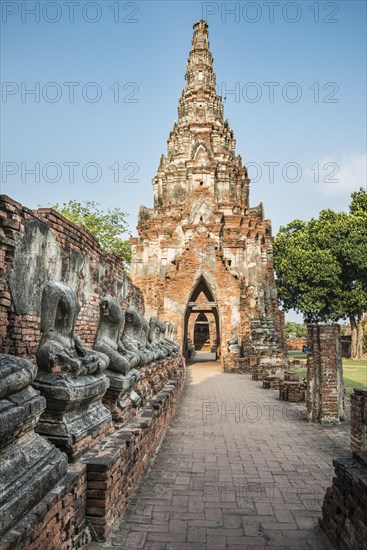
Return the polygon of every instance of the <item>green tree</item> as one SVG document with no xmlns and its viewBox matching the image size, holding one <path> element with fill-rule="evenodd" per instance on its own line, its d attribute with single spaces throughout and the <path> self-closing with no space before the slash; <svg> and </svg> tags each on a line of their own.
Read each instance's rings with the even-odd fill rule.
<svg viewBox="0 0 367 550">
<path fill-rule="evenodd" d="M 286 322 L 285 330 L 288 337 L 299 338 L 305 338 L 307 335 L 307 328 L 305 324 L 301 324 L 293 322 Z"/>
<path fill-rule="evenodd" d="M 131 263 L 131 245 L 129 239 L 125 240 L 122 237 L 123 234 L 129 233 L 126 219 L 128 214 L 118 208 L 110 208 L 106 211 L 99 208 L 100 204 L 94 201 L 79 202 L 71 200 L 66 203 L 53 205 L 52 208 L 74 223 L 83 227 L 90 231 L 98 240 L 102 248 L 111 251 L 120 253 L 127 265 Z"/>
<path fill-rule="evenodd" d="M 306 322 L 336 321 L 348 318 L 351 326 L 352 336 L 352 358 L 361 359 L 363 355 L 363 331 L 362 322 L 363 314 L 367 309 L 367 193 L 361 188 L 352 197 L 349 213 L 327 210 L 321 211 L 318 219 L 313 219 L 307 223 L 296 219 L 285 227 L 281 227 L 274 244 L 274 262 L 277 278 L 279 299 L 285 310 L 293 309 L 303 313 Z"/>
</svg>

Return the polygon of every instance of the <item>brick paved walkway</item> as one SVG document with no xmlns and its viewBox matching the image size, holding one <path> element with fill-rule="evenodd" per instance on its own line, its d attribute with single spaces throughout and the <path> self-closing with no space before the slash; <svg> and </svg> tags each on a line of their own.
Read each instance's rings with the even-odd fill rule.
<svg viewBox="0 0 367 550">
<path fill-rule="evenodd" d="M 253 382 L 248 375 L 222 374 L 218 363 L 198 363 L 189 367 L 186 385 L 175 415 L 151 469 L 147 472 L 124 514 L 117 523 L 108 543 L 86 545 L 87 550 L 113 548 L 155 550 L 258 550 L 265 549 L 294 550 L 331 550 L 330 546 L 317 523 L 325 490 L 333 477 L 332 458 L 349 454 L 349 424 L 333 427 L 308 424 L 305 413 L 305 404 L 298 405 L 279 402 L 276 391 L 262 389 L 259 382 Z"/>
</svg>

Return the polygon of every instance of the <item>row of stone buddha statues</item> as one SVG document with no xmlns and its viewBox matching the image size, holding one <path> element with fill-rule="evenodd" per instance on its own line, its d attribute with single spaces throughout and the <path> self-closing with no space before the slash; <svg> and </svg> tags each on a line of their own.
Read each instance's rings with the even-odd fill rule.
<svg viewBox="0 0 367 550">
<path fill-rule="evenodd" d="M 163 324 L 156 316 L 146 320 L 137 307 L 131 305 L 124 311 L 117 300 L 111 296 L 104 296 L 100 301 L 100 318 L 93 349 L 87 349 L 75 332 L 80 306 L 75 292 L 66 284 L 59 282 L 48 282 L 43 290 L 41 308 L 41 339 L 36 355 L 38 369 L 32 361 L 10 355 L 0 354 L 0 461 L 2 468 L 0 479 L 0 538 L 44 496 L 66 472 L 68 459 L 76 462 L 97 440 L 113 432 L 114 424 L 121 426 L 138 411 L 138 407 L 156 392 L 157 387 L 161 388 L 182 363 L 176 338 L 176 326 L 169 322 Z"/>
<path fill-rule="evenodd" d="M 75 377 L 100 373 L 106 369 L 126 376 L 133 369 L 178 353 L 180 348 L 177 339 L 177 327 L 170 321 L 164 323 L 154 316 L 147 321 L 136 306 L 131 305 L 124 311 L 116 299 L 108 295 L 101 298 L 100 305 L 100 318 L 97 332 L 92 350 L 85 347 L 75 332 L 75 327 L 80 308 L 76 293 L 66 284 L 59 282 L 50 282 L 43 288 L 41 311 L 41 329 L 42 335 L 36 356 L 37 363 L 40 370 L 60 375 L 65 374 Z"/>
</svg>

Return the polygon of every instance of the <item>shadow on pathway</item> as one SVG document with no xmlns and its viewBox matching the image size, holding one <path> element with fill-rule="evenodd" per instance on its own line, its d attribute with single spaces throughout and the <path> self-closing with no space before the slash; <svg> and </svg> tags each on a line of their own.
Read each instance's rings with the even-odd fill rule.
<svg viewBox="0 0 367 550">
<path fill-rule="evenodd" d="M 184 391 L 166 435 L 153 463 L 142 479 L 125 512 L 117 522 L 108 543 L 86 545 L 84 549 L 93 550 L 111 548 L 154 550 L 254 550 L 268 549 L 289 550 L 328 550 L 332 549 L 318 525 L 324 493 L 333 478 L 332 458 L 349 455 L 349 424 L 327 427 L 308 423 L 304 404 L 289 404 L 278 401 L 278 392 L 262 389 L 260 383 L 252 381 L 248 375 L 226 374 L 221 372 L 219 363 L 209 361 L 189 364 Z"/>
</svg>

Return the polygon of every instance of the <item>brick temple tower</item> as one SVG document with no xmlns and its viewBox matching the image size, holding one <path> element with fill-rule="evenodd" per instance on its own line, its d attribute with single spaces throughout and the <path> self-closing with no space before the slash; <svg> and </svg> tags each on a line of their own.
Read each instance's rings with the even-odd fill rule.
<svg viewBox="0 0 367 550">
<path fill-rule="evenodd" d="M 216 92 L 216 79 L 213 69 L 213 58 L 209 48 L 207 23 L 203 19 L 194 25 L 194 33 L 185 76 L 186 85 L 179 100 L 178 120 L 169 136 L 167 156 L 162 155 L 157 174 L 153 179 L 154 205 L 152 209 L 140 207 L 137 238 L 132 238 L 133 252 L 131 275 L 134 283 L 140 287 L 144 295 L 147 315 L 154 315 L 174 321 L 178 327 L 178 335 L 185 353 L 190 348 L 216 350 L 222 360 L 225 370 L 247 370 L 250 364 L 281 365 L 284 358 L 284 318 L 278 307 L 272 260 L 271 222 L 264 219 L 262 204 L 254 208 L 249 207 L 249 191 L 250 179 L 240 156 L 236 156 L 234 134 L 224 119 L 222 99 Z"/>
</svg>

